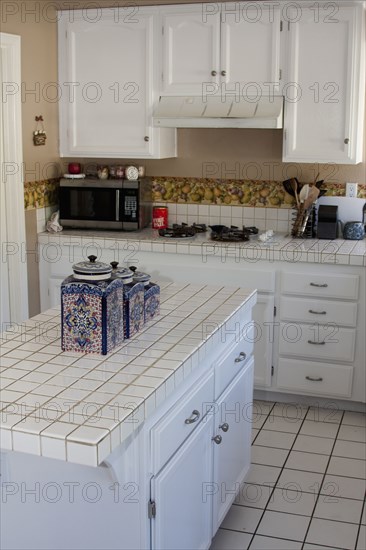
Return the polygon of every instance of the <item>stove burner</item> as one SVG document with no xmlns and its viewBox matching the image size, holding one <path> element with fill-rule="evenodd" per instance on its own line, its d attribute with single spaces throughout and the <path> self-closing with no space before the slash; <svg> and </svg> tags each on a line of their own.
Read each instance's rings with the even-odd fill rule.
<svg viewBox="0 0 366 550">
<path fill-rule="evenodd" d="M 220 225 L 216 225 L 212 226 L 208 226 L 212 229 L 211 240 L 223 242 L 243 242 L 249 240 L 249 235 L 257 234 L 259 230 L 255 227 L 247 227 L 243 226 L 241 230 L 236 226 L 229 227 Z"/>
<path fill-rule="evenodd" d="M 192 226 L 188 226 L 188 224 L 183 223 L 181 224 L 173 224 L 171 228 L 159 229 L 159 236 L 164 237 L 177 239 L 194 237 L 198 233 L 204 233 L 207 229 L 205 224 L 193 224 Z"/>
</svg>

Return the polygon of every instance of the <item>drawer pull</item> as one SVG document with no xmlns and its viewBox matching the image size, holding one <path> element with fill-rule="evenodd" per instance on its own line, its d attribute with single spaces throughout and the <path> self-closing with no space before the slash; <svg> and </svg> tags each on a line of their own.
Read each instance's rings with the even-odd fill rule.
<svg viewBox="0 0 366 550">
<path fill-rule="evenodd" d="M 308 340 L 308 343 L 314 345 L 325 345 L 326 342 L 324 341 L 318 342 L 310 340 Z"/>
<path fill-rule="evenodd" d="M 200 418 L 200 414 L 198 410 L 193 410 L 191 416 L 185 420 L 185 424 L 191 424 L 196 422 Z"/>
<path fill-rule="evenodd" d="M 217 445 L 221 444 L 222 440 L 222 436 L 220 435 L 216 435 L 216 436 L 212 438 L 212 442 L 213 440 Z"/>
<path fill-rule="evenodd" d="M 316 310 L 309 309 L 308 312 L 312 314 L 315 314 L 324 315 L 328 312 L 324 311 L 314 311 Z"/>
<path fill-rule="evenodd" d="M 327 283 L 321 284 L 311 282 L 310 285 L 311 286 L 322 288 L 324 288 L 328 287 L 328 284 Z"/>
<path fill-rule="evenodd" d="M 245 360 L 246 358 L 246 353 L 244 352 L 240 352 L 238 357 L 236 359 L 235 357 L 235 362 L 240 362 Z"/>
<path fill-rule="evenodd" d="M 323 378 L 321 377 L 315 378 L 310 376 L 306 376 L 305 378 L 310 381 L 319 382 L 323 381 Z"/>
<path fill-rule="evenodd" d="M 225 432 L 228 432 L 229 428 L 229 424 L 227 423 L 223 423 L 223 424 L 219 426 L 219 430 L 220 428 L 223 432 L 227 433 Z"/>
</svg>

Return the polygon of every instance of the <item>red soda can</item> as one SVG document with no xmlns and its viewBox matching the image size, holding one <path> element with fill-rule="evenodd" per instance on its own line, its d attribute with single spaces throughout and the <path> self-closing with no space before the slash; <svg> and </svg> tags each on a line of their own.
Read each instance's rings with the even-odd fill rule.
<svg viewBox="0 0 366 550">
<path fill-rule="evenodd" d="M 168 226 L 168 208 L 166 207 L 159 207 L 155 206 L 154 208 L 153 206 L 152 219 L 152 228 L 155 229 L 166 229 Z"/>
</svg>

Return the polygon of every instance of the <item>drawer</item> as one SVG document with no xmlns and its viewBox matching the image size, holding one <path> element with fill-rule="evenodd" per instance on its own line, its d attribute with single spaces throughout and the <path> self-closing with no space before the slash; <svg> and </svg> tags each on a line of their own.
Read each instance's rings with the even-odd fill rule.
<svg viewBox="0 0 366 550">
<path fill-rule="evenodd" d="M 166 414 L 150 431 L 152 450 L 154 475 L 158 472 L 197 426 L 208 411 L 213 403 L 214 387 L 214 373 L 212 368 L 195 384 L 193 390 L 184 394 L 176 406 L 171 409 Z"/>
<path fill-rule="evenodd" d="M 282 321 L 293 321 L 317 323 L 334 323 L 345 326 L 356 327 L 357 315 L 357 304 L 349 302 L 342 302 L 322 300 L 298 298 L 294 298 L 285 296 L 280 299 L 280 316 Z"/>
<path fill-rule="evenodd" d="M 355 300 L 358 298 L 359 276 L 347 274 L 346 273 L 337 275 L 329 274 L 328 273 L 323 275 L 291 272 L 283 272 L 281 275 L 281 290 L 283 294 L 292 294 L 318 297 L 323 298 L 335 298 Z"/>
<path fill-rule="evenodd" d="M 298 356 L 328 360 L 352 362 L 354 360 L 356 329 L 342 328 L 332 324 L 328 325 L 314 324 L 308 325 L 297 323 L 280 323 L 279 352 L 280 355 Z"/>
<path fill-rule="evenodd" d="M 315 394 L 344 397 L 350 397 L 352 389 L 352 385 L 353 367 L 345 365 L 334 365 L 318 362 L 294 360 L 282 358 L 279 361 L 277 377 L 277 388 L 284 389 L 296 392 L 303 392 Z"/>
<path fill-rule="evenodd" d="M 253 353 L 255 334 L 254 324 L 250 323 L 247 328 L 246 335 L 242 340 L 233 344 L 230 349 L 225 352 L 214 362 L 215 378 L 215 400 L 220 395 L 248 361 Z"/>
</svg>

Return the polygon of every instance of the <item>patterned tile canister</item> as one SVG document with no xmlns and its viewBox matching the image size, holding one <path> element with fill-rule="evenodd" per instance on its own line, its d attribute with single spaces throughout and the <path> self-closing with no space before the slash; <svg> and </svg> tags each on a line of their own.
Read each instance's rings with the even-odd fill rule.
<svg viewBox="0 0 366 550">
<path fill-rule="evenodd" d="M 111 266 L 113 267 L 113 277 L 119 280 L 123 281 L 123 303 L 124 325 L 124 338 L 130 338 L 144 327 L 144 287 L 143 283 L 137 283 L 133 281 L 133 271 L 127 268 L 118 268 L 118 262 L 111 262 Z"/>
<path fill-rule="evenodd" d="M 144 315 L 145 323 L 151 320 L 157 316 L 160 312 L 160 288 L 157 284 L 150 282 L 151 277 L 149 274 L 137 271 L 137 268 L 133 266 L 130 266 L 130 270 L 132 270 L 134 274 L 133 279 L 134 282 L 140 282 L 144 284 Z"/>
<path fill-rule="evenodd" d="M 73 266 L 74 274 L 65 279 L 61 286 L 61 321 L 62 335 L 61 342 L 63 351 L 84 352 L 95 353 L 105 355 L 123 342 L 124 338 L 123 299 L 123 284 L 121 280 L 111 278 L 112 267 L 97 261 L 95 256 L 89 256 L 89 262 L 81 262 Z"/>
</svg>

